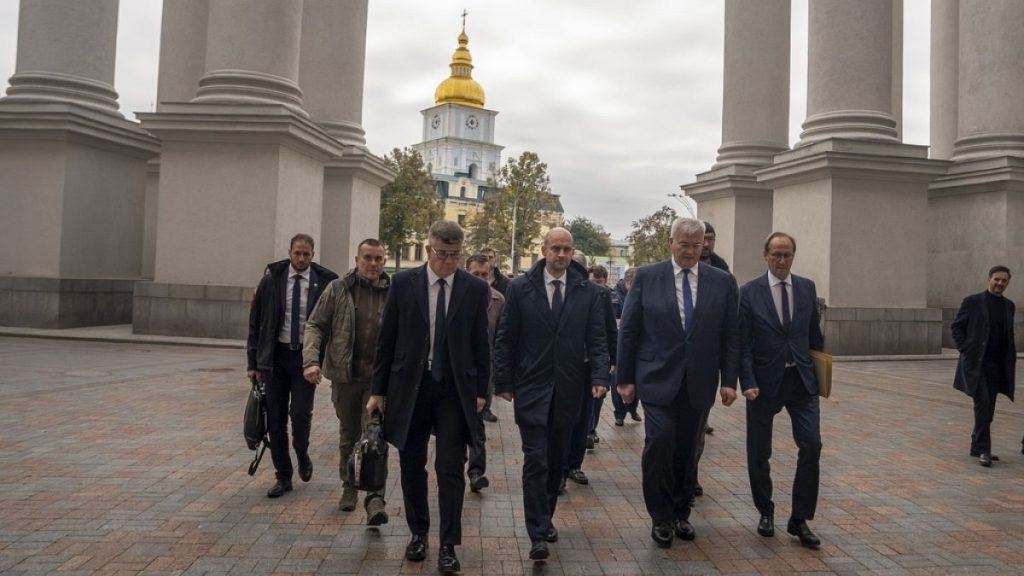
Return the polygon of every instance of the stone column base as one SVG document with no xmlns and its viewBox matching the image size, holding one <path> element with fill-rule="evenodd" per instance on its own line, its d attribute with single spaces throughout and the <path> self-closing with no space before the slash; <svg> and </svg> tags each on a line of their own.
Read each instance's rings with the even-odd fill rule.
<svg viewBox="0 0 1024 576">
<path fill-rule="evenodd" d="M 943 309 L 934 308 L 830 308 L 824 312 L 824 334 L 827 352 L 834 355 L 885 355 L 940 354 L 943 346 Z"/>
<path fill-rule="evenodd" d="M 139 334 L 236 339 L 247 339 L 250 304 L 254 290 L 250 288 L 233 286 L 172 284 L 152 282 L 137 282 L 135 286 L 134 297 L 133 332 Z"/>
<path fill-rule="evenodd" d="M 773 192 L 770 186 L 759 183 L 754 175 L 755 166 L 730 165 L 697 175 L 697 182 L 681 186 L 686 193 L 697 201 L 699 218 L 711 223 L 717 229 L 716 253 L 726 259 L 732 272 L 741 283 L 764 272 L 766 268 L 762 254 L 764 239 L 772 232 L 773 208 Z"/>
<path fill-rule="evenodd" d="M 91 279 L 0 276 L 0 325 L 9 326 L 53 329 L 124 324 L 131 322 L 133 309 L 132 295 L 134 280 L 118 279 Z"/>
</svg>

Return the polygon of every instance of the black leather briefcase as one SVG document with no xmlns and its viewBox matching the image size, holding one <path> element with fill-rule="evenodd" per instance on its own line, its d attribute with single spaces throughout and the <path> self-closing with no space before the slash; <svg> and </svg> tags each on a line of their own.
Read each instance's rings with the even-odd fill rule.
<svg viewBox="0 0 1024 576">
<path fill-rule="evenodd" d="M 387 480 L 388 456 L 388 445 L 384 438 L 381 415 L 378 411 L 372 417 L 355 446 L 347 464 L 349 481 L 356 489 L 370 492 L 383 490 Z"/>
<path fill-rule="evenodd" d="M 246 443 L 250 450 L 259 450 L 249 466 L 248 472 L 250 476 L 254 475 L 266 449 L 269 445 L 269 440 L 267 434 L 267 421 L 265 384 L 256 378 L 252 378 L 252 387 L 247 397 L 243 421 L 243 432 Z"/>
</svg>

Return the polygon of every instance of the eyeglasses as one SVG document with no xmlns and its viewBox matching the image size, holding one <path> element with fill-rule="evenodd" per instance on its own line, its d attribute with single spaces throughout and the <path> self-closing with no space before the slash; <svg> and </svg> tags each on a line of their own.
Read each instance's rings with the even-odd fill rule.
<svg viewBox="0 0 1024 576">
<path fill-rule="evenodd" d="M 698 250 L 702 249 L 703 243 L 697 242 L 699 243 L 691 243 L 677 242 L 676 246 L 682 250 L 688 250 L 686 251 L 694 250 Z"/>
<path fill-rule="evenodd" d="M 438 250 L 431 249 L 431 251 L 439 260 L 457 259 L 461 256 L 462 252 L 461 250 L 452 251 L 448 251 Z"/>
<path fill-rule="evenodd" d="M 791 260 L 794 258 L 795 254 L 793 253 L 781 253 L 775 252 L 768 255 L 772 260 L 780 261 Z"/>
</svg>

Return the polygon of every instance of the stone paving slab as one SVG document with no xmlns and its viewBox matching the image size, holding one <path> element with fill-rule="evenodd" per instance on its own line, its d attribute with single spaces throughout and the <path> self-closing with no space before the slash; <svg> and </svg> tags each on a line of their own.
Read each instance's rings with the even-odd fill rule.
<svg viewBox="0 0 1024 576">
<path fill-rule="evenodd" d="M 117 343 L 0 336 L 0 574 L 436 574 L 436 516 L 427 561 L 418 565 L 402 560 L 407 536 L 395 460 L 388 486 L 390 523 L 377 529 L 366 528 L 364 512 L 338 512 L 336 422 L 326 389 L 317 395 L 313 434 L 314 479 L 277 501 L 264 496 L 273 479 L 268 455 L 254 479 L 244 472 L 251 456 L 239 434 L 246 386 L 243 351 L 127 342 Z M 465 574 L 1017 574 L 1024 573 L 1024 459 L 1020 452 L 1024 410 L 1001 397 L 992 434 L 1001 462 L 986 470 L 967 455 L 971 416 L 970 400 L 950 387 L 954 360 L 837 363 L 834 397 L 822 403 L 824 449 L 818 518 L 812 524 L 824 543 L 819 551 L 803 549 L 788 534 L 766 539 L 755 535 L 757 514 L 750 501 L 744 453 L 742 400 L 731 408 L 715 407 L 710 420 L 717 430 L 709 439 L 700 474 L 707 495 L 699 499 L 693 518 L 698 539 L 662 550 L 653 546 L 639 488 L 642 423 L 613 427 L 609 406 L 599 429 L 602 440 L 583 465 L 592 482 L 587 486 L 571 485 L 554 518 L 561 536 L 548 563 L 529 562 L 520 489 L 521 453 L 509 403 L 494 402 L 500 422 L 488 426 L 490 488 L 466 497 L 463 546 L 458 549 Z M 786 418 L 780 414 L 776 428 L 773 463 L 779 523 L 787 517 L 795 455 Z"/>
</svg>

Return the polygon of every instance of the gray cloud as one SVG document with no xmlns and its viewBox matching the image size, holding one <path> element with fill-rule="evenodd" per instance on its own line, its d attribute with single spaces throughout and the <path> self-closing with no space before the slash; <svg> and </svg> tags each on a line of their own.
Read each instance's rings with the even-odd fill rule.
<svg viewBox="0 0 1024 576">
<path fill-rule="evenodd" d="M 423 129 L 420 110 L 432 106 L 434 89 L 448 74 L 464 7 L 468 10 L 467 31 L 475 66 L 474 76 L 486 90 L 488 108 L 499 111 L 496 142 L 505 146 L 506 160 L 530 149 L 548 163 L 554 192 L 561 194 L 568 215 L 588 216 L 618 237 L 626 236 L 631 222 L 675 200 L 665 197 L 713 165 L 721 137 L 723 26 L 723 2 L 700 0 L 519 0 L 515 2 L 488 0 L 370 0 L 363 118 L 369 147 L 378 155 L 419 141 Z M 124 114 L 150 109 L 155 99 L 160 27 L 160 0 L 121 1 L 116 84 Z M 927 144 L 928 0 L 906 0 L 904 139 L 910 143 Z M 807 0 L 794 0 L 790 140 L 796 142 L 805 111 Z M 15 69 L 18 0 L 0 0 L 0 75 L 7 79 Z"/>
</svg>

